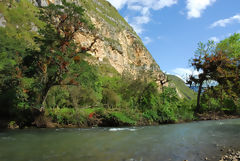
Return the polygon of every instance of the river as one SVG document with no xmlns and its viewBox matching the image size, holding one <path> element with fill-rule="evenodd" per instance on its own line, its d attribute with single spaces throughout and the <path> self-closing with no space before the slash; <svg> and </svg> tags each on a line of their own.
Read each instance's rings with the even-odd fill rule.
<svg viewBox="0 0 240 161">
<path fill-rule="evenodd" d="M 0 132 L 0 161 L 169 161 L 181 161 L 185 160 L 192 161 L 198 161 L 203 160 L 207 157 L 210 160 L 217 160 L 221 153 L 221 148 L 236 147 L 240 148 L 240 119 L 236 119 L 232 120 L 206 121 L 188 123 L 143 127 L 109 128 L 65 129 L 40 129 L 8 130 Z"/>
</svg>

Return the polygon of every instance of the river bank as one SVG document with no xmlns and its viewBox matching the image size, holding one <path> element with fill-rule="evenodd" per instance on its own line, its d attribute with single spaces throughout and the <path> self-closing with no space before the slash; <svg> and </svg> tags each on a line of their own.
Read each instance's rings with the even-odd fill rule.
<svg viewBox="0 0 240 161">
<path fill-rule="evenodd" d="M 197 121 L 198 120 L 218 120 L 231 119 L 235 119 L 240 118 L 240 115 L 234 114 L 226 114 L 222 112 L 207 112 L 209 113 L 205 113 L 199 114 L 201 113 L 196 114 Z"/>
<path fill-rule="evenodd" d="M 179 120 L 174 122 L 170 122 L 162 123 L 150 120 L 144 119 L 140 120 L 140 121 L 133 125 L 119 121 L 119 120 L 112 118 L 102 118 L 98 116 L 100 115 L 90 114 L 90 116 L 81 124 L 61 124 L 53 121 L 52 117 L 47 117 L 43 115 L 38 116 L 32 124 L 28 126 L 21 127 L 14 121 L 10 121 L 6 119 L 4 119 L 0 120 L 0 128 L 3 129 L 34 128 L 79 128 L 100 127 L 121 127 L 142 126 L 153 126 L 169 124 L 175 124 L 191 122 L 196 121 L 218 120 L 220 120 L 235 119 L 240 118 L 240 115 L 228 115 L 221 112 L 210 112 L 212 113 L 208 113 L 196 114 L 196 115 L 193 120 Z"/>
</svg>

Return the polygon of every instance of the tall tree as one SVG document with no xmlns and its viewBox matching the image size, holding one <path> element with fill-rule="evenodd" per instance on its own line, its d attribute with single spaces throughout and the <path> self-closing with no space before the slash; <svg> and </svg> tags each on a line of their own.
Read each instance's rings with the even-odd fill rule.
<svg viewBox="0 0 240 161">
<path fill-rule="evenodd" d="M 238 98 L 239 96 L 239 90 L 235 89 L 239 87 L 239 58 L 234 58 L 230 56 L 225 52 L 220 50 L 216 50 L 213 42 L 210 41 L 205 45 L 201 43 L 200 44 L 194 59 L 191 60 L 191 65 L 198 71 L 200 71 L 200 73 L 197 77 L 192 75 L 189 78 L 188 84 L 192 84 L 192 82 L 199 85 L 198 95 L 197 102 L 196 112 L 200 112 L 200 102 L 202 87 L 204 82 L 208 80 L 218 81 L 217 82 L 224 87 L 224 89 L 228 94 L 234 96 L 232 97 Z"/>
<path fill-rule="evenodd" d="M 206 81 L 210 79 L 210 74 L 211 76 L 212 71 L 205 67 L 209 67 L 206 64 L 205 58 L 209 56 L 214 54 L 215 50 L 215 46 L 213 41 L 210 41 L 206 44 L 204 44 L 200 42 L 198 45 L 198 48 L 195 53 L 194 58 L 190 60 L 191 65 L 193 66 L 195 70 L 196 70 L 201 73 L 197 76 L 191 75 L 189 77 L 188 84 L 191 85 L 192 85 L 193 81 L 197 86 L 198 84 L 198 88 L 197 103 L 196 112 L 199 112 L 200 108 L 200 101 L 202 89 L 204 81 Z"/>
<path fill-rule="evenodd" d="M 73 77 L 66 82 L 66 78 L 69 73 L 71 68 L 75 66 L 80 60 L 82 56 L 79 54 L 86 53 L 87 49 L 76 46 L 74 42 L 74 37 L 76 33 L 83 30 L 87 31 L 93 28 L 84 17 L 84 12 L 83 7 L 77 6 L 73 3 L 68 3 L 64 0 L 62 1 L 64 5 L 57 5 L 51 4 L 47 7 L 42 8 L 40 14 L 40 19 L 46 22 L 46 26 L 39 31 L 41 38 L 37 37 L 35 40 L 38 45 L 39 43 L 39 50 L 28 49 L 28 56 L 25 57 L 23 61 L 23 68 L 22 68 L 24 76 L 30 78 L 34 78 L 35 82 L 31 90 L 27 92 L 30 96 L 36 96 L 31 98 L 32 106 L 39 107 L 43 107 L 45 99 L 46 99 L 48 92 L 52 86 L 59 85 L 67 84 L 76 85 L 78 84 L 74 77 L 79 76 L 76 74 L 71 76 Z"/>
</svg>

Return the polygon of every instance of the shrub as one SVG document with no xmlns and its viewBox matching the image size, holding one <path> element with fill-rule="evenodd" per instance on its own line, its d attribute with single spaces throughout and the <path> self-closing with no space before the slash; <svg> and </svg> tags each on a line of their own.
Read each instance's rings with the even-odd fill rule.
<svg viewBox="0 0 240 161">
<path fill-rule="evenodd" d="M 110 89 L 105 89 L 107 88 L 103 89 L 103 93 L 102 96 L 103 94 L 102 103 L 107 107 L 112 107 L 110 108 L 116 107 L 118 106 L 120 102 L 120 98 L 117 94 L 117 93 Z"/>
<path fill-rule="evenodd" d="M 151 122 L 155 121 L 159 121 L 159 117 L 160 118 L 157 111 L 155 110 L 145 110 L 147 111 L 143 112 L 143 117 L 147 119 L 148 120 L 153 121 Z"/>
<path fill-rule="evenodd" d="M 168 102 L 164 103 L 166 104 L 161 105 L 158 109 L 158 114 L 160 117 L 159 119 L 160 123 L 176 122 L 177 120 L 177 115 L 176 117 L 177 111 L 177 106 L 174 104 L 172 104 Z"/>
<path fill-rule="evenodd" d="M 110 117 L 114 117 L 119 123 L 124 123 L 130 125 L 135 125 L 136 123 L 136 121 L 132 120 L 130 116 L 129 118 L 124 112 L 112 112 L 110 115 Z"/>
<path fill-rule="evenodd" d="M 53 121 L 58 123 L 61 124 L 72 124 L 79 125 L 84 124 L 85 121 L 86 123 L 87 116 L 88 115 L 84 112 L 80 110 L 78 111 L 72 108 L 55 108 L 51 109 L 48 109 L 46 113 L 46 115 L 50 116 L 53 120 Z"/>
<path fill-rule="evenodd" d="M 143 111 L 150 109 L 152 109 L 159 106 L 159 99 L 158 95 L 159 96 L 156 83 L 155 83 L 152 82 L 147 85 L 139 99 L 139 108 Z"/>
<path fill-rule="evenodd" d="M 180 120 L 189 121 L 194 120 L 194 108 L 197 106 L 194 104 L 195 100 L 189 101 L 191 100 L 185 100 L 185 99 L 181 101 L 178 106 L 177 118 Z"/>
<path fill-rule="evenodd" d="M 71 98 L 70 98 L 75 108 L 76 107 L 93 106 L 97 104 L 98 104 L 97 96 L 95 95 L 97 95 L 92 88 L 76 87 L 72 87 L 70 90 L 70 92 Z"/>
<path fill-rule="evenodd" d="M 65 85 L 65 87 L 57 86 L 55 86 L 51 88 L 47 96 L 46 103 L 45 101 L 46 106 L 50 108 L 59 107 L 59 108 L 71 106 L 70 97 L 70 95 Z"/>
</svg>

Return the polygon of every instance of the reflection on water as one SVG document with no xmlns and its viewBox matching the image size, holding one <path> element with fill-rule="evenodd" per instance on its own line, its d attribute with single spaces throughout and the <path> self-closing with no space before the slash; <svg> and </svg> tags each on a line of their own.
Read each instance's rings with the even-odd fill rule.
<svg viewBox="0 0 240 161">
<path fill-rule="evenodd" d="M 38 129 L 12 130 L 0 132 L 0 161 L 79 161 L 159 161 L 166 161 L 170 160 L 175 161 L 187 160 L 192 161 L 196 161 L 203 160 L 207 157 L 213 160 L 217 160 L 216 158 L 219 154 L 219 148 L 240 145 L 240 119 L 234 119 L 236 120 L 214 121 L 207 121 L 184 124 L 167 125 L 148 127 L 116 128 L 100 128 L 78 129 Z"/>
</svg>

